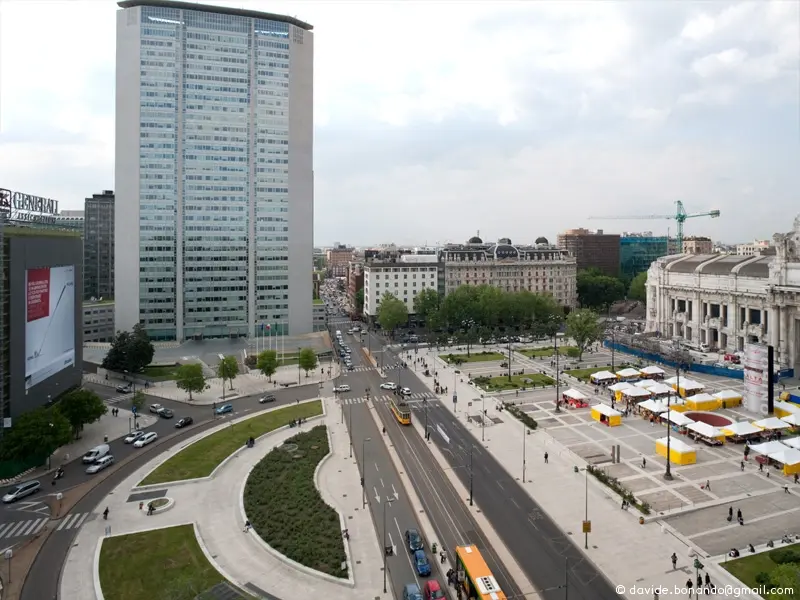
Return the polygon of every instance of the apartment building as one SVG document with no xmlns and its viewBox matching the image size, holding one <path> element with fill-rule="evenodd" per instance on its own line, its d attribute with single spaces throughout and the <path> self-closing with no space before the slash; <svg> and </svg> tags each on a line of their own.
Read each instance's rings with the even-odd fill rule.
<svg viewBox="0 0 800 600">
<path fill-rule="evenodd" d="M 620 266 L 620 234 L 607 234 L 600 230 L 589 230 L 580 228 L 568 230 L 557 236 L 557 247 L 568 251 L 571 256 L 575 257 L 578 271 L 590 268 L 595 268 L 607 275 L 615 277 L 619 276 Z"/>
<path fill-rule="evenodd" d="M 707 237 L 697 236 L 690 236 L 690 237 L 683 238 L 682 246 L 683 245 L 683 254 L 713 254 L 714 245 L 711 239 Z"/>
<path fill-rule="evenodd" d="M 402 253 L 388 251 L 384 251 L 367 258 L 363 266 L 364 316 L 375 319 L 379 311 L 381 299 L 387 291 L 404 302 L 410 315 L 414 315 L 414 299 L 422 290 L 429 289 L 439 290 L 439 260 L 437 255 Z"/>
<path fill-rule="evenodd" d="M 751 256 L 760 255 L 773 246 L 770 240 L 755 240 L 752 242 L 736 245 L 736 254 L 740 256 Z"/>
<path fill-rule="evenodd" d="M 349 264 L 352 259 L 354 249 L 345 245 L 339 244 L 335 244 L 332 248 L 328 249 L 326 253 L 328 274 L 334 277 L 346 277 Z"/>
</svg>

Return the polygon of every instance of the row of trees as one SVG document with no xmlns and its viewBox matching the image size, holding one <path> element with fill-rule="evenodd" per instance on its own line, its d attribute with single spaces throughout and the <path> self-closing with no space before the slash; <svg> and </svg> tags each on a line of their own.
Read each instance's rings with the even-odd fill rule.
<svg viewBox="0 0 800 600">
<path fill-rule="evenodd" d="M 577 278 L 577 293 L 579 302 L 582 307 L 605 311 L 615 302 L 624 299 L 646 301 L 645 288 L 647 273 L 643 272 L 635 276 L 628 284 L 620 278 L 609 276 L 594 268 L 579 271 Z"/>
</svg>

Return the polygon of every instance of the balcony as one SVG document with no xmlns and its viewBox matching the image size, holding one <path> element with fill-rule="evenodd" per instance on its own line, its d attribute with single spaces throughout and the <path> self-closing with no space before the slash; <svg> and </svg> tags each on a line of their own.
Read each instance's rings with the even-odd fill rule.
<svg viewBox="0 0 800 600">
<path fill-rule="evenodd" d="M 678 312 L 676 311 L 673 315 L 676 321 L 680 323 L 685 323 L 687 322 L 686 313 L 684 312 Z"/>
<path fill-rule="evenodd" d="M 706 317 L 705 321 L 705 325 L 709 328 L 718 329 L 720 328 L 720 318 L 718 317 Z"/>
<path fill-rule="evenodd" d="M 761 324 L 754 324 L 746 323 L 746 331 L 747 335 L 760 336 L 764 335 L 764 326 Z"/>
</svg>

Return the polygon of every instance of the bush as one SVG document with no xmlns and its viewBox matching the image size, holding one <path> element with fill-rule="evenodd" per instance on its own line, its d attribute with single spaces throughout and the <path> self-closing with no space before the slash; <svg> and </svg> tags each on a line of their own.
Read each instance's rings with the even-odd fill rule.
<svg viewBox="0 0 800 600">
<path fill-rule="evenodd" d="M 757 584 L 767 586 L 770 582 L 769 573 L 761 571 L 755 575 L 755 580 Z"/>
<path fill-rule="evenodd" d="M 566 352 L 567 356 L 571 358 L 578 358 L 581 354 L 580 350 L 578 348 L 572 347 L 567 347 Z"/>
<path fill-rule="evenodd" d="M 248 354 L 245 359 L 244 362 L 245 366 L 250 369 L 255 369 L 257 365 L 257 356 L 253 354 Z"/>
<path fill-rule="evenodd" d="M 289 439 L 284 445 L 272 451 L 253 468 L 246 483 L 244 497 L 245 512 L 254 529 L 265 542 L 292 560 L 332 576 L 346 578 L 348 573 L 340 568 L 346 559 L 340 521 L 338 513 L 324 502 L 316 488 L 313 478 L 316 467 L 329 451 L 326 426 L 321 425 Z"/>
<path fill-rule="evenodd" d="M 774 563 L 778 565 L 790 563 L 800 563 L 800 550 L 793 548 L 779 548 L 781 549 L 776 549 L 769 552 L 769 557 Z"/>
<path fill-rule="evenodd" d="M 503 405 L 505 410 L 506 410 L 513 416 L 525 424 L 529 428 L 533 430 L 537 429 L 538 425 L 537 421 L 531 417 L 529 415 L 512 404 L 504 403 Z"/>
<path fill-rule="evenodd" d="M 639 502 L 635 497 L 633 493 L 620 483 L 618 479 L 609 475 L 602 469 L 588 465 L 587 469 L 593 476 L 620 496 L 624 500 L 633 506 L 643 514 L 648 516 L 651 512 L 651 506 L 646 502 Z"/>
</svg>

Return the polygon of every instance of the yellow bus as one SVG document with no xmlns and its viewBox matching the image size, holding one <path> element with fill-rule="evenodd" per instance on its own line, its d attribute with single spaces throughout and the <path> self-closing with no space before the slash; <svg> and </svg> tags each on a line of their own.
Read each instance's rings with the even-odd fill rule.
<svg viewBox="0 0 800 600">
<path fill-rule="evenodd" d="M 397 400 L 391 397 L 390 402 L 390 408 L 396 419 L 401 425 L 411 425 L 411 410 L 403 400 Z"/>
<path fill-rule="evenodd" d="M 474 598 L 478 600 L 507 600 L 506 596 L 493 576 L 476 545 L 456 546 L 456 572 L 459 586 L 463 586 L 467 598 Z"/>
</svg>

